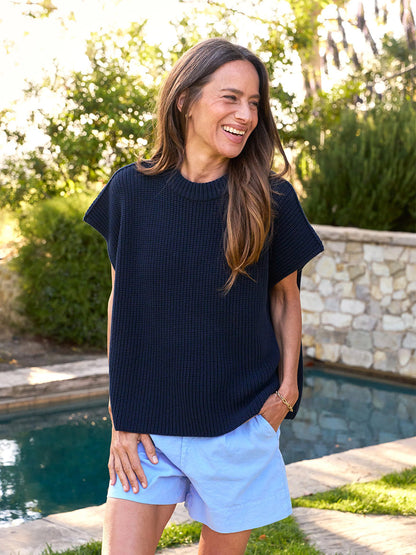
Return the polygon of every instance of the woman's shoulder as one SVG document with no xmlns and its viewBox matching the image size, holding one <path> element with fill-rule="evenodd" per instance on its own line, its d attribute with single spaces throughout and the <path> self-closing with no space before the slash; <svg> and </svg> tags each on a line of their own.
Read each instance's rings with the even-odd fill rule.
<svg viewBox="0 0 416 555">
<path fill-rule="evenodd" d="M 281 204 L 285 202 L 285 201 L 298 200 L 298 196 L 292 184 L 285 178 L 280 176 L 276 173 L 272 173 L 269 178 L 270 187 L 273 195 L 273 199 L 276 203 Z"/>
<path fill-rule="evenodd" d="M 151 174 L 141 171 L 141 167 L 144 170 L 151 168 L 153 164 L 151 160 L 141 160 L 138 162 L 131 163 L 120 168 L 115 171 L 111 177 L 109 182 L 114 181 L 120 183 L 133 183 L 136 185 L 150 179 L 154 178 L 158 178 L 167 172 Z"/>
<path fill-rule="evenodd" d="M 293 188 L 292 184 L 284 177 L 275 172 L 272 171 L 269 176 L 269 182 L 273 191 L 276 192 L 283 192 L 286 190 L 292 190 Z"/>
<path fill-rule="evenodd" d="M 152 179 L 153 176 L 142 173 L 137 162 L 135 162 L 121 167 L 114 172 L 108 182 L 107 187 L 112 193 L 121 194 L 127 190 L 136 190 L 139 188 L 143 189 L 144 184 L 148 185 L 148 181 Z"/>
<path fill-rule="evenodd" d="M 137 166 L 137 163 L 131 163 L 121 167 L 114 172 L 110 178 L 109 183 L 118 183 L 127 182 L 132 179 L 136 180 L 140 180 L 140 179 L 143 174 L 140 173 Z"/>
</svg>

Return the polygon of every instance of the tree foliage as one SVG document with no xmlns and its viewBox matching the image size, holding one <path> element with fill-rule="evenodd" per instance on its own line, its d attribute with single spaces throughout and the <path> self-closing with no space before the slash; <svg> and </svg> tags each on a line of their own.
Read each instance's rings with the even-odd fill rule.
<svg viewBox="0 0 416 555">
<path fill-rule="evenodd" d="M 286 12 L 280 3 L 272 4 L 264 1 L 244 0 L 237 5 L 210 0 L 198 4 L 175 24 L 177 39 L 167 53 L 159 46 L 150 45 L 145 39 L 144 22 L 133 24 L 129 29 L 113 34 L 93 35 L 86 46 L 90 69 L 63 76 L 58 69 L 55 77 L 40 84 L 32 84 L 27 91 L 29 98 L 40 98 L 46 91 L 61 99 L 61 109 L 56 113 L 46 110 L 33 110 L 28 123 L 33 127 L 39 126 L 46 139 L 42 145 L 27 149 L 27 133 L 10 127 L 8 110 L 1 114 L 0 129 L 17 148 L 16 154 L 2 160 L 0 180 L 0 206 L 17 207 L 55 196 L 99 188 L 116 168 L 135 159 L 139 152 L 149 153 L 154 122 L 154 106 L 160 82 L 171 65 L 190 47 L 201 39 L 219 35 L 244 44 L 256 51 L 264 61 L 271 77 L 271 94 L 273 106 L 284 142 L 298 153 L 318 142 L 323 130 L 332 129 L 345 109 L 368 109 L 381 102 L 387 108 L 404 98 L 415 98 L 415 31 L 414 20 L 408 0 L 400 0 L 404 36 L 399 40 L 386 31 L 383 39 L 377 43 L 371 34 L 366 19 L 369 7 L 359 2 L 354 21 L 348 14 L 349 0 L 288 0 Z M 290 81 L 297 58 L 301 64 L 304 81 L 305 97 L 302 103 L 296 101 Z M 373 56 L 367 62 L 348 37 L 347 30 L 352 26 L 360 31 Z M 47 15 L 54 5 L 42 0 L 27 2 L 22 0 L 22 6 L 35 9 L 35 15 Z M 322 91 L 322 81 L 336 68 L 346 74 L 330 91 Z M 383 26 L 387 17 L 388 4 L 379 7 L 376 1 L 374 5 L 376 19 Z"/>
<path fill-rule="evenodd" d="M 48 17 L 57 9 L 52 0 L 15 0 L 16 4 L 20 5 L 23 14 L 32 18 L 43 18 Z"/>
<path fill-rule="evenodd" d="M 1 181 L 0 204 L 15 207 L 24 202 L 32 203 L 61 194 L 72 193 L 93 187 L 95 183 L 105 181 L 114 169 L 132 160 L 132 156 L 140 150 L 147 151 L 149 137 L 152 132 L 154 107 L 158 86 L 164 74 L 166 61 L 161 49 L 147 44 L 143 36 L 143 24 L 133 24 L 128 31 L 120 31 L 116 37 L 108 35 L 93 35 L 87 45 L 86 51 L 91 69 L 85 72 L 77 71 L 68 76 L 58 74 L 53 82 L 47 81 L 39 85 L 31 85 L 27 92 L 30 97 L 40 96 L 45 89 L 62 96 L 64 105 L 58 114 L 42 113 L 32 114 L 33 122 L 40 119 L 39 126 L 47 138 L 46 144 L 39 146 L 28 152 L 21 151 L 3 161 Z M 26 135 L 20 131 L 10 131 L 6 124 L 3 128 L 9 138 L 22 147 L 26 141 Z"/>
</svg>

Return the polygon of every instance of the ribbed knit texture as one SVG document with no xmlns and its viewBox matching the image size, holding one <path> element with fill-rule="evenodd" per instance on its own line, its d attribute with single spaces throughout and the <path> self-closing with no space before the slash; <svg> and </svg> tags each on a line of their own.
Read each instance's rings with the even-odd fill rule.
<svg viewBox="0 0 416 555">
<path fill-rule="evenodd" d="M 279 351 L 270 316 L 268 289 L 287 275 L 301 268 L 324 248 L 307 220 L 291 185 L 282 179 L 273 183 L 278 211 L 271 245 L 264 248 L 258 262 L 247 269 L 253 280 L 240 275 L 227 296 L 221 290 L 230 274 L 223 250 L 223 238 L 227 200 L 227 175 L 209 183 L 192 183 L 175 170 L 155 176 L 143 176 L 132 164 L 117 171 L 89 208 L 83 219 L 101 233 L 107 241 L 109 257 L 116 271 L 110 343 L 110 397 L 115 428 L 122 431 L 189 436 L 217 436 L 232 430 L 257 413 L 269 395 L 279 387 L 277 372 Z M 300 359 L 298 376 L 300 387 L 302 382 L 302 363 Z"/>
</svg>

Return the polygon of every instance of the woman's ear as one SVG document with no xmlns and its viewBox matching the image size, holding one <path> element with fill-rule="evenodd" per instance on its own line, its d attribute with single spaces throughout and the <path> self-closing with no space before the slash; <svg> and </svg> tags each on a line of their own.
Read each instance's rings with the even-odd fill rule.
<svg viewBox="0 0 416 555">
<path fill-rule="evenodd" d="M 187 91 L 183 91 L 179 96 L 176 103 L 177 107 L 180 112 L 182 112 L 183 106 L 185 102 L 187 93 L 185 92 Z"/>
</svg>

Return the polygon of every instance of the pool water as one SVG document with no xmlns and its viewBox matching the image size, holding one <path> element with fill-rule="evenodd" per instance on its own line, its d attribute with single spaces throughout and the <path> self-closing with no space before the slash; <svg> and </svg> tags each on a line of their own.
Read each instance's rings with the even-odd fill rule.
<svg viewBox="0 0 416 555">
<path fill-rule="evenodd" d="M 107 411 L 107 399 L 97 399 L 81 405 L 50 406 L 46 409 L 11 415 L 0 415 L 0 526 L 7 526 L 54 513 L 68 511 L 105 502 L 108 478 L 107 463 L 111 427 Z M 379 381 L 359 378 L 333 371 L 310 368 L 306 370 L 302 407 L 296 419 L 282 423 L 281 448 L 286 463 L 313 458 L 349 449 L 416 435 L 416 388 Z"/>
<path fill-rule="evenodd" d="M 315 458 L 347 450 L 391 441 L 416 435 L 416 387 L 392 382 L 353 376 L 340 371 L 312 368 L 306 370 L 302 404 L 298 414 L 293 421 L 286 420 L 281 427 L 281 448 L 286 464 L 300 460 Z"/>
<path fill-rule="evenodd" d="M 32 519 L 54 513 L 73 510 L 84 507 L 104 503 L 106 494 L 106 483 L 108 479 L 107 460 L 111 428 L 107 408 L 108 400 L 100 399 L 89 403 L 88 407 L 70 406 L 54 407 L 52 411 L 34 412 L 30 415 L 14 416 L 12 420 L 0 421 L 0 526 L 9 523 L 19 524 L 22 520 Z"/>
</svg>

